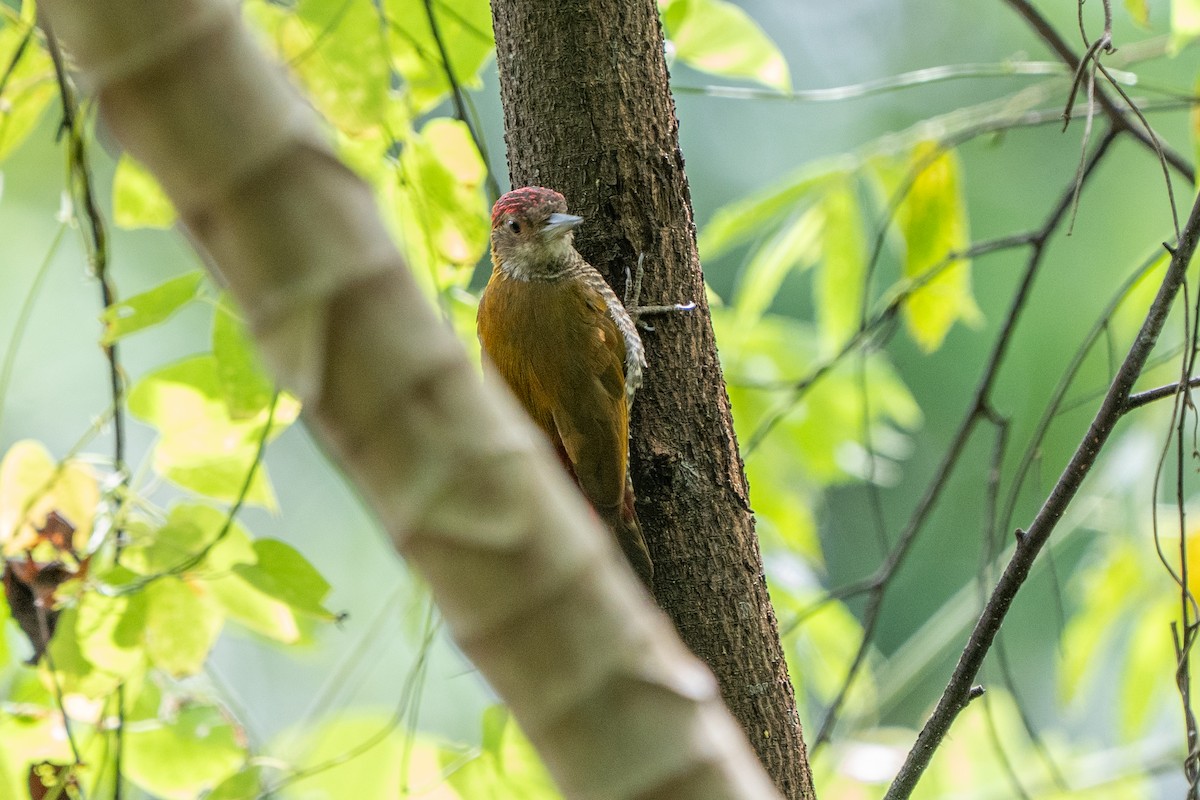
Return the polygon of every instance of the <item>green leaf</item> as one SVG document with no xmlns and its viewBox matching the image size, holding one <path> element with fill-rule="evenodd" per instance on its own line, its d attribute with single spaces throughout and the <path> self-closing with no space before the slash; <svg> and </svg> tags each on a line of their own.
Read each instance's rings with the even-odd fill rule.
<svg viewBox="0 0 1200 800">
<path fill-rule="evenodd" d="M 130 391 L 128 403 L 130 413 L 160 430 L 161 437 L 155 448 L 154 465 L 163 476 L 183 487 L 230 503 L 238 498 L 258 451 L 259 441 L 268 416 L 265 409 L 251 419 L 233 419 L 227 402 L 217 360 L 212 354 L 192 357 L 158 369 L 144 376 Z M 245 501 L 274 508 L 274 498 L 264 467 L 258 465 Z M 274 437 L 295 419 L 299 412 L 299 403 L 282 395 L 276 409 L 270 437 Z"/>
<path fill-rule="evenodd" d="M 1171 32 L 1169 46 L 1170 52 L 1177 53 L 1189 42 L 1200 35 L 1200 0 L 1172 0 L 1171 4 L 1170 25 Z"/>
<path fill-rule="evenodd" d="M 262 769 L 257 766 L 247 766 L 222 782 L 207 795 L 203 800 L 257 800 L 262 794 Z"/>
<path fill-rule="evenodd" d="M 510 720 L 511 715 L 505 706 L 496 704 L 485 708 L 481 715 L 481 726 L 482 730 L 481 743 L 483 750 L 497 758 L 501 757 L 504 734 Z"/>
<path fill-rule="evenodd" d="M 1112 642 L 1127 615 L 1134 610 L 1140 615 L 1145 596 L 1139 589 L 1145 585 L 1145 578 L 1139 567 L 1139 554 L 1129 542 L 1113 539 L 1108 543 L 1102 559 L 1078 578 L 1081 585 L 1080 612 L 1071 617 L 1062 635 L 1058 677 L 1060 694 L 1066 702 L 1089 696 L 1082 689 L 1100 665 L 1108 662 Z"/>
<path fill-rule="evenodd" d="M 926 353 L 937 350 L 956 320 L 976 325 L 983 317 L 975 302 L 970 287 L 970 261 L 965 259 L 946 260 L 954 254 L 964 252 L 970 244 L 966 212 L 961 186 L 961 167 L 953 152 L 939 152 L 940 144 L 925 141 L 913 149 L 909 164 L 916 176 L 897 210 L 896 219 L 906 247 L 903 275 L 916 286 L 904 306 L 904 318 L 911 336 Z"/>
<path fill-rule="evenodd" d="M 53 707 L 11 703 L 0 716 L 0 797 L 16 799 L 29 797 L 27 774 L 28 764 L 46 761 L 57 763 L 71 763 L 73 759 L 68 743 L 62 733 L 61 717 Z"/>
<path fill-rule="evenodd" d="M 142 165 L 124 152 L 118 162 L 113 179 L 113 216 L 117 225 L 125 229 L 144 228 L 169 228 L 174 224 L 177 215 L 174 207 L 153 175 Z"/>
<path fill-rule="evenodd" d="M 321 605 L 331 586 L 312 565 L 295 549 L 282 541 L 271 539 L 259 539 L 254 542 L 254 549 L 258 557 L 255 564 L 236 564 L 232 570 L 249 584 L 263 593 L 282 601 L 295 610 L 331 620 L 337 617 Z"/>
<path fill-rule="evenodd" d="M 228 619 L 255 633 L 277 642 L 293 645 L 305 639 L 305 628 L 296 612 L 285 603 L 264 593 L 239 576 L 228 573 L 207 578 L 205 583 Z"/>
<path fill-rule="evenodd" d="M 1149 28 L 1149 5 L 1147 0 L 1124 0 L 1125 7 L 1133 21 L 1139 26 L 1145 28 Z"/>
<path fill-rule="evenodd" d="M 21 57 L 8 77 L 0 107 L 0 162 L 6 159 L 36 127 L 51 99 L 58 95 L 51 60 L 40 44 L 40 37 L 34 35 L 25 46 Z M 34 24 L 31 11 L 32 4 L 24 4 L 21 24 L 10 22 L 0 29 L 0 69 L 6 69 L 20 49 L 28 31 Z"/>
<path fill-rule="evenodd" d="M 785 214 L 793 213 L 797 204 L 817 193 L 827 180 L 840 179 L 852 165 L 848 159 L 840 158 L 806 166 L 777 185 L 728 204 L 719 209 L 701 232 L 698 241 L 698 249 L 703 260 L 719 257 L 733 248 L 751 240 L 764 237 Z"/>
<path fill-rule="evenodd" d="M 387 0 L 383 4 L 390 22 L 388 43 L 397 69 L 403 79 L 403 97 L 414 116 L 430 111 L 445 99 L 451 88 L 447 71 L 452 72 L 456 81 L 465 88 L 480 88 L 479 73 L 494 49 L 490 7 L 487 0 L 457 0 L 450 12 L 445 4 L 432 3 L 441 43 L 448 57 L 448 65 L 443 63 L 438 42 L 433 35 L 425 0 Z"/>
<path fill-rule="evenodd" d="M 257 557 L 248 535 L 242 527 L 234 521 L 226 531 L 227 513 L 207 505 L 196 503 L 179 503 L 171 507 L 167 520 L 161 527 L 155 528 L 141 520 L 133 520 L 127 528 L 128 544 L 122 554 L 122 565 L 142 575 L 156 574 L 173 571 L 211 545 L 206 558 L 185 574 L 227 571 L 238 563 L 253 563 Z M 224 536 L 219 543 L 215 541 L 224 529 Z"/>
<path fill-rule="evenodd" d="M 1122 741 L 1136 741 L 1144 735 L 1152 712 L 1162 707 L 1156 702 L 1164 695 L 1165 683 L 1162 676 L 1173 674 L 1176 662 L 1168 620 L 1177 617 L 1176 600 L 1165 595 L 1157 602 L 1143 606 L 1131 617 L 1132 627 L 1123 666 L 1119 673 L 1119 723 Z"/>
<path fill-rule="evenodd" d="M 217 708 L 206 705 L 184 706 L 170 718 L 143 720 L 128 727 L 125 736 L 125 766 L 127 778 L 149 793 L 170 800 L 194 800 L 204 791 L 217 786 L 243 765 L 248 753 L 239 744 L 240 735 Z"/>
<path fill-rule="evenodd" d="M 223 293 L 214 313 L 212 347 L 222 391 L 231 419 L 244 420 L 261 415 L 268 409 L 275 392 L 275 385 L 263 368 L 256 349 L 241 318 L 228 295 Z"/>
<path fill-rule="evenodd" d="M 418 279 L 430 293 L 465 287 L 487 247 L 489 219 L 482 187 L 487 171 L 466 126 L 453 119 L 433 119 L 418 133 L 413 121 L 437 107 L 448 96 L 452 82 L 467 88 L 479 85 L 478 73 L 493 50 L 490 11 L 487 0 L 458 0 L 451 6 L 417 0 L 382 0 L 372 3 L 347 3 L 342 0 L 299 0 L 293 12 L 268 2 L 248 2 L 247 12 L 286 59 L 337 131 L 339 155 L 375 186 L 382 210 L 391 222 Z M 438 37 L 431 26 L 430 14 L 436 17 Z"/>
<path fill-rule="evenodd" d="M 290 28 L 284 41 L 293 44 L 288 55 L 289 64 L 305 86 L 306 94 L 326 117 L 342 131 L 352 134 L 361 133 L 380 124 L 384 118 L 389 100 L 390 70 L 381 19 L 373 3 L 347 3 L 342 0 L 301 0 L 295 5 L 294 20 L 298 24 Z"/>
<path fill-rule="evenodd" d="M 329 764 L 329 768 L 316 771 L 296 782 L 289 797 L 306 798 L 353 798 L 357 800 L 395 800 L 401 797 L 422 797 L 421 791 L 441 783 L 434 761 L 430 770 L 420 744 L 414 748 L 412 762 L 405 762 L 404 731 L 385 713 L 354 713 L 326 719 L 315 725 L 308 725 L 299 730 L 285 732 L 275 750 L 286 752 L 290 763 L 298 767 Z M 405 770 L 410 786 L 417 790 L 410 794 L 406 786 L 398 785 Z M 347 762 L 344 755 L 352 752 L 356 756 Z"/>
<path fill-rule="evenodd" d="M 419 134 L 412 134 L 406 140 L 400 163 L 406 180 L 395 188 L 391 196 L 405 252 L 416 267 L 418 277 L 432 275 L 432 290 L 440 292 L 452 287 L 465 287 L 488 246 L 490 223 L 482 187 L 486 169 L 465 125 L 457 120 L 437 118 L 427 123 Z"/>
<path fill-rule="evenodd" d="M 181 503 L 172 507 L 166 523 L 157 529 L 147 524 L 135 522 L 128 529 L 131 541 L 123 553 L 122 563 L 139 574 L 159 574 L 176 570 L 206 548 L 210 548 L 204 558 L 185 572 L 187 588 L 198 595 L 207 626 L 197 641 L 187 641 L 181 653 L 190 657 L 182 664 L 194 663 L 203 641 L 215 634 L 211 630 L 221 618 L 226 617 L 253 631 L 276 641 L 293 644 L 302 638 L 304 630 L 295 610 L 287 602 L 267 593 L 236 572 L 239 567 L 256 566 L 260 553 L 245 530 L 235 522 L 226 527 L 227 512 L 199 503 Z M 249 570 L 248 577 L 268 584 L 277 594 L 296 593 L 307 614 L 316 613 L 327 619 L 329 614 L 310 610 L 328 588 L 321 577 L 312 577 L 311 568 L 295 567 L 294 563 L 299 557 L 283 553 L 281 566 Z M 268 558 L 276 556 L 280 551 L 269 544 L 261 548 Z M 279 587 L 294 578 L 300 583 L 296 588 Z M 188 599 L 179 599 L 180 604 L 188 604 Z"/>
<path fill-rule="evenodd" d="M 786 61 L 776 44 L 748 14 L 736 5 L 725 0 L 673 0 L 663 14 L 663 20 L 678 58 L 696 69 L 724 77 L 747 78 L 784 93 L 791 92 L 791 82 Z"/>
<path fill-rule="evenodd" d="M 115 676 L 125 678 L 144 665 L 146 655 L 143 643 L 143 634 L 146 624 L 147 605 L 145 595 L 138 593 L 109 597 L 93 590 L 82 593 L 74 622 L 73 633 L 81 654 L 90 664 Z M 128 572 L 118 568 L 101 578 L 112 585 L 126 583 Z"/>
<path fill-rule="evenodd" d="M 204 280 L 203 271 L 194 271 L 169 280 L 154 288 L 126 299 L 106 308 L 100 318 L 105 327 L 101 338 L 101 344 L 108 345 L 128 335 L 162 323 L 197 297 Z"/>
<path fill-rule="evenodd" d="M 13 444 L 0 462 L 0 545 L 5 553 L 20 553 L 33 546 L 36 539 L 35 529 L 43 526 L 50 511 L 56 511 L 74 526 L 73 545 L 77 551 L 84 552 L 92 530 L 94 514 L 100 500 L 99 487 L 90 466 L 81 461 L 71 460 L 58 464 L 42 444 L 32 440 L 22 440 Z"/>
<path fill-rule="evenodd" d="M 222 628 L 223 616 L 219 606 L 201 583 L 187 583 L 175 577 L 164 577 L 153 582 L 145 588 L 146 607 L 145 616 L 145 649 L 151 661 L 155 666 L 174 677 L 196 674 L 200 671 Z"/>
<path fill-rule="evenodd" d="M 814 206 L 806 210 L 788 225 L 783 228 L 769 241 L 755 252 L 744 271 L 735 294 L 734 305 L 740 325 L 753 325 L 768 309 L 776 297 L 784 279 L 792 270 L 810 267 L 816 262 L 820 254 L 820 235 L 823 224 L 823 216 L 819 207 Z"/>
<path fill-rule="evenodd" d="M 821 264 L 816 274 L 815 299 L 818 326 L 823 354 L 833 354 L 858 330 L 862 320 L 867 260 L 864 225 L 853 183 L 849 179 L 831 184 L 821 201 L 824 220 Z"/>
<path fill-rule="evenodd" d="M 448 783 L 460 796 L 474 800 L 502 800 L 519 797 L 525 800 L 559 800 L 560 795 L 533 748 L 505 708 L 494 706 L 484 711 L 482 720 L 483 730 L 482 750 L 475 757 L 463 763 L 461 752 L 450 748 L 442 748 L 440 758 L 444 769 L 449 772 Z"/>
<path fill-rule="evenodd" d="M 47 685 L 57 685 L 64 694 L 75 694 L 90 698 L 103 698 L 111 695 L 122 681 L 120 677 L 95 666 L 84 656 L 79 639 L 75 634 L 78 611 L 76 607 L 66 607 L 58 619 L 56 630 L 48 648 L 50 659 L 41 659 L 38 669 Z M 48 668 L 51 660 L 55 666 L 53 672 Z"/>
</svg>

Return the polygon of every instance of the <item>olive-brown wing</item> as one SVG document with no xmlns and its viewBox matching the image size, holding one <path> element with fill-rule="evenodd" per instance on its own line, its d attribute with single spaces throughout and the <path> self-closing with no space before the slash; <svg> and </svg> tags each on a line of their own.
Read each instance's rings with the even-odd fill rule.
<svg viewBox="0 0 1200 800">
<path fill-rule="evenodd" d="M 563 357 L 547 347 L 547 342 L 558 337 L 549 337 L 544 328 L 554 321 L 547 319 L 546 308 L 554 307 L 555 297 L 546 295 L 549 287 L 529 284 L 507 278 L 497 271 L 493 275 L 481 297 L 477 318 L 477 329 L 483 353 L 502 378 L 530 417 L 553 440 L 557 436 L 553 420 L 552 397 L 547 387 L 553 384 L 558 359 Z"/>
<path fill-rule="evenodd" d="M 566 331 L 562 343 L 574 356 L 562 365 L 565 380 L 557 388 L 553 417 L 558 436 L 582 491 L 602 516 L 610 516 L 623 505 L 626 483 L 628 432 L 628 408 L 626 403 L 624 369 L 625 348 L 623 340 L 600 295 L 582 284 L 576 284 L 577 298 L 572 298 L 584 311 Z"/>
</svg>

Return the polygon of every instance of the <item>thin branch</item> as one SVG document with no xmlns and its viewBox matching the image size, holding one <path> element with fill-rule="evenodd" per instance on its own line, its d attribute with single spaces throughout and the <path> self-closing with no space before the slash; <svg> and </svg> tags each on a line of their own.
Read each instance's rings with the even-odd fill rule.
<svg viewBox="0 0 1200 800">
<path fill-rule="evenodd" d="M 81 202 L 87 237 L 87 252 L 91 271 L 99 286 L 102 310 L 114 306 L 116 295 L 109 273 L 109 247 L 106 224 L 96 201 L 89 158 L 76 100 L 60 47 L 47 19 L 39 13 L 39 23 L 43 31 L 59 88 L 62 108 L 62 130 L 67 134 L 68 176 L 77 209 Z M 125 459 L 126 445 L 123 374 L 116 342 L 101 344 L 108 365 L 109 387 L 112 404 L 113 436 L 113 469 L 119 479 L 111 494 L 111 513 L 113 521 L 114 563 L 119 564 L 124 542 L 120 514 L 129 477 Z M 123 793 L 122 773 L 125 725 L 125 687 L 123 683 L 116 687 L 117 723 L 115 727 L 113 757 L 114 777 L 113 800 L 121 800 Z"/>
<path fill-rule="evenodd" d="M 1195 171 L 1185 158 L 1169 147 L 1156 143 L 1154 139 L 1130 121 L 1126 115 L 1102 89 L 1097 94 L 1097 101 L 1108 117 L 1112 126 L 1120 132 L 1129 134 L 1146 146 L 1158 153 L 1175 169 L 1186 176 L 1190 182 L 1195 183 Z M 1071 70 L 1077 70 L 1082 62 L 1069 45 L 1043 15 L 1026 0 L 1003 0 L 1009 5 L 1024 19 L 1059 56 Z"/>
<path fill-rule="evenodd" d="M 902 89 L 959 79 L 1024 76 L 1064 76 L 1070 72 L 1060 61 L 1009 61 L 942 65 L 910 71 L 849 85 L 817 89 L 794 90 L 784 93 L 769 89 L 716 85 L 690 86 L 672 86 L 676 93 L 689 94 L 728 99 L 779 100 L 797 102 L 836 102 L 867 97 Z M 1127 85 L 1138 85 L 1138 76 L 1130 72 L 1117 71 L 1113 74 Z"/>
<path fill-rule="evenodd" d="M 1096 41 L 1089 44 L 1083 17 L 1083 0 L 1077 2 L 1077 14 L 1080 33 L 1087 50 L 1077 66 L 1063 115 L 1064 131 L 1072 118 L 1070 112 L 1083 75 L 1087 76 L 1089 110 L 1086 118 L 1082 149 L 1086 151 L 1094 115 L 1093 109 L 1097 90 L 1096 75 L 1098 71 L 1108 80 L 1127 106 L 1140 121 L 1159 162 L 1163 173 L 1176 241 L 1180 238 L 1179 222 L 1172 183 L 1163 144 L 1138 105 L 1118 83 L 1100 60 L 1101 55 L 1110 55 L 1116 52 L 1113 42 L 1112 29 L 1112 17 L 1110 0 L 1102 0 L 1104 22 L 1102 34 Z M 1081 153 L 1081 167 L 1084 158 Z"/>
<path fill-rule="evenodd" d="M 851 354 L 856 352 L 893 320 L 906 302 L 918 291 L 958 262 L 1009 249 L 1031 245 L 1037 237 L 1037 233 L 1022 233 L 979 242 L 960 252 L 949 253 L 943 260 L 915 278 L 904 282 L 891 292 L 891 296 L 835 353 L 819 362 L 802 379 L 756 383 L 735 383 L 740 388 L 768 390 L 791 389 L 789 397 L 768 415 L 751 434 L 744 449 L 747 455 L 753 452 L 771 432 L 816 384 Z"/>
<path fill-rule="evenodd" d="M 1002 635 L 997 637 L 995 652 L 997 657 L 996 663 L 1000 671 L 1001 677 L 1013 700 L 1020 721 L 1030 742 L 1039 755 L 1056 789 L 1063 792 L 1069 791 L 1070 787 L 1058 764 L 1042 736 L 1038 732 L 1021 699 Z"/>
<path fill-rule="evenodd" d="M 1098 68 L 1125 102 L 1133 113 L 1141 123 L 1160 164 L 1168 197 L 1176 241 L 1180 240 L 1180 229 L 1178 213 L 1176 206 L 1174 190 L 1170 175 L 1170 169 L 1168 163 L 1168 149 L 1150 124 L 1141 108 L 1119 84 L 1113 80 L 1105 66 L 1100 63 L 1096 63 Z"/>
<path fill-rule="evenodd" d="M 51 637 L 47 615 L 47 607 L 40 598 L 35 600 L 35 610 L 40 640 L 47 644 L 42 656 L 49 670 L 51 687 L 56 706 L 62 718 L 65 737 L 72 754 L 73 762 L 70 768 L 70 775 L 83 764 L 82 753 L 73 730 L 70 718 L 65 707 L 64 697 L 59 674 L 49 645 Z M 81 787 L 79 787 L 80 799 L 87 800 Z M 119 792 L 114 796 L 114 800 L 119 800 Z"/>
<path fill-rule="evenodd" d="M 1180 390 L 1180 383 L 1176 382 L 1138 393 L 1130 395 L 1121 411 L 1122 414 L 1128 413 L 1151 403 L 1177 395 Z M 1200 386 L 1200 377 L 1192 377 L 1186 383 L 1187 387 L 1192 388 Z"/>
<path fill-rule="evenodd" d="M 867 338 L 892 320 L 901 303 L 914 291 L 961 258 L 972 258 L 990 252 L 1031 243 L 1036 236 L 1035 232 L 1003 237 L 976 245 L 964 252 L 947 254 L 946 259 L 910 284 L 865 326 L 861 326 L 836 354 L 817 364 L 805 377 L 798 380 L 765 384 L 736 384 L 743 388 L 781 389 L 791 385 L 794 394 L 770 412 L 748 438 L 743 452 L 747 456 L 756 449 L 771 431 L 803 398 L 804 394 L 831 371 L 834 366 L 866 342 Z M 1016 116 L 1008 115 L 991 118 L 959 129 L 939 141 L 939 149 L 932 152 L 931 157 L 984 134 L 1025 127 L 1036 127 L 1062 118 L 1057 111 L 1042 110 L 1027 112 Z M 1195 100 L 1155 104 L 1155 110 L 1171 110 L 1195 107 Z M 886 232 L 885 228 L 877 234 L 871 257 L 872 266 L 879 256 Z M 888 206 L 893 211 L 897 201 L 907 190 L 902 186 Z M 1192 172 L 1190 165 L 1183 161 L 1180 171 L 1191 180 Z M 1073 202 L 1077 199 L 1080 182 L 1077 172 Z M 1118 113 L 1133 115 L 1133 111 L 1118 109 Z"/>
<path fill-rule="evenodd" d="M 404 748 L 405 755 L 400 764 L 399 775 L 402 794 L 409 794 L 407 770 L 411 744 L 415 738 L 416 719 L 433 643 L 442 625 L 430 600 L 424 621 L 421 642 L 416 658 L 404 678 L 396 705 L 391 716 L 374 732 L 343 752 L 308 767 L 294 769 L 271 785 L 263 795 L 269 797 L 298 782 L 353 760 L 385 741 L 402 724 L 406 724 L 406 734 Z"/>
<path fill-rule="evenodd" d="M 998 527 L 1002 530 L 1011 530 L 1012 522 L 1019 496 L 1027 475 L 1041 449 L 1041 445 L 1055 419 L 1062 411 L 1065 398 L 1088 355 L 1101 335 L 1107 330 L 1112 317 L 1136 284 L 1158 264 L 1161 257 L 1158 253 L 1144 259 L 1141 265 L 1128 276 L 1112 295 L 1091 328 L 1084 336 L 1051 394 L 1041 415 L 1030 436 L 1021 459 L 1014 471 L 1009 492 Z M 1110 374 L 1115 373 L 1115 365 Z"/>
<path fill-rule="evenodd" d="M 198 550 L 190 554 L 179 562 L 160 572 L 144 576 L 107 592 L 115 597 L 140 591 L 161 578 L 183 574 L 202 563 L 212 550 L 228 536 L 249 494 L 265 455 L 265 451 L 274 422 L 281 391 L 277 388 L 273 394 L 267 410 L 267 417 L 257 442 L 254 457 L 245 475 L 237 496 L 227 512 L 221 528 L 215 537 Z"/>
<path fill-rule="evenodd" d="M 997 525 L 1000 488 L 1011 425 L 1010 419 L 989 406 L 983 410 L 983 417 L 996 428 L 996 433 L 988 468 L 984 502 L 981 561 L 978 571 L 979 609 L 986 603 L 986 587 L 993 581 L 999 560 L 1000 544 Z M 996 644 L 997 659 L 1003 681 L 1012 699 L 1021 723 L 1029 740 L 1040 755 L 1060 789 L 1066 790 L 1067 786 L 1058 767 L 1023 704 L 1007 658 L 1002 637 L 998 636 Z M 985 697 L 984 710 L 994 749 L 1015 792 L 1024 798 L 1028 795 L 1005 750 L 996 725 L 993 704 Z"/>
<path fill-rule="evenodd" d="M 1191 655 L 1200 625 L 1200 610 L 1191 589 L 1189 569 L 1187 510 L 1184 482 L 1186 471 L 1187 421 L 1189 412 L 1195 415 L 1196 409 L 1188 384 L 1189 378 L 1196 373 L 1197 343 L 1200 338 L 1200 292 L 1194 310 L 1188 303 L 1184 303 L 1185 352 L 1181 361 L 1179 389 L 1173 409 L 1176 462 L 1176 503 L 1177 507 L 1181 581 L 1179 585 L 1180 623 L 1172 628 L 1176 657 L 1175 677 L 1182 708 L 1187 752 L 1182 766 L 1189 786 L 1187 800 L 1196 800 L 1200 793 L 1200 735 L 1191 697 Z M 1183 291 L 1186 299 L 1190 289 L 1185 281 Z M 1191 453 L 1195 453 L 1197 444 L 1193 441 Z M 1158 541 L 1157 529 L 1154 538 Z"/>
<path fill-rule="evenodd" d="M 1186 606 L 1189 602 L 1195 612 L 1195 601 L 1188 589 L 1188 559 L 1186 553 L 1186 528 L 1182 516 L 1179 523 L 1181 562 L 1178 574 L 1164 551 L 1160 531 L 1158 501 L 1160 485 L 1171 446 L 1171 440 L 1169 436 L 1162 446 L 1153 476 L 1150 495 L 1152 499 L 1150 507 L 1152 535 L 1156 554 L 1163 568 L 1180 589 L 1185 605 L 1183 620 L 1186 624 L 1188 617 Z M 1190 404 L 1190 398 L 1186 390 L 1173 395 L 1170 428 L 1175 429 L 1177 419 L 1181 424 L 1186 402 Z M 1181 481 L 1183 472 L 1182 459 L 1182 423 L 1179 429 L 1180 438 L 1176 456 L 1180 459 L 1177 477 L 1180 481 L 1177 487 L 1177 507 L 1182 514 L 1184 501 Z M 1191 346 L 1194 354 L 1194 337 L 1188 334 L 1190 327 L 1185 319 L 1184 325 L 1187 344 L 1180 352 Z M 1192 365 L 1185 355 L 1181 374 L 1184 378 L 1192 372 Z M 1188 289 L 1186 282 L 1182 288 L 1186 296 Z M 1186 317 L 1188 305 L 1185 301 L 1184 305 Z M 1176 644 L 1179 644 L 1176 631 Z"/>
<path fill-rule="evenodd" d="M 1039 512 L 1020 539 L 1013 558 L 1004 571 L 975 627 L 943 694 L 886 795 L 886 800 L 899 800 L 909 797 L 937 748 L 968 700 L 970 687 L 1017 593 L 1027 576 L 1034 560 L 1047 541 L 1094 464 L 1098 455 L 1121 417 L 1131 391 L 1155 345 L 1184 279 L 1200 233 L 1200 203 L 1199 199 L 1194 206 L 1157 295 L 1135 340 L 1129 350 L 1089 428 Z"/>
<path fill-rule="evenodd" d="M 82 203 L 83 215 L 80 221 L 86 223 L 89 266 L 100 288 L 102 308 L 109 308 L 117 302 L 109 271 L 109 248 L 106 222 L 96 201 L 89 158 L 73 89 L 66 71 L 61 51 L 53 33 L 44 17 L 41 24 L 55 70 L 62 104 L 62 129 L 67 135 L 69 178 L 73 195 Z M 117 518 L 123 499 L 123 488 L 129 482 L 125 461 L 126 428 L 124 409 L 124 384 L 117 343 L 102 344 L 108 366 L 109 388 L 112 400 L 114 441 L 113 468 L 120 478 L 118 487 L 113 494 L 113 516 Z M 123 543 L 120 529 L 114 529 L 116 556 L 118 562 Z"/>
<path fill-rule="evenodd" d="M 1074 71 L 1073 79 L 1068 93 L 1065 107 L 1062 114 L 1064 132 L 1072 119 L 1072 112 L 1079 89 L 1086 76 L 1089 84 L 1089 106 L 1094 100 L 1094 95 L 1095 69 L 1087 69 L 1089 65 L 1093 63 L 1099 50 L 1107 44 L 1111 53 L 1111 40 L 1098 39 L 1087 50 Z M 1087 118 L 1090 124 L 1093 115 L 1090 109 Z"/>
<path fill-rule="evenodd" d="M 1200 783 L 1200 743 L 1197 730 L 1197 724 L 1190 697 L 1191 680 L 1189 664 L 1189 653 L 1196 641 L 1197 627 L 1195 622 L 1184 622 L 1182 634 L 1178 624 L 1173 622 L 1171 627 L 1176 658 L 1175 681 L 1181 701 L 1186 733 L 1187 751 L 1184 761 L 1184 772 L 1188 782 L 1187 800 L 1196 800 Z"/>
<path fill-rule="evenodd" d="M 1087 71 L 1087 82 L 1088 112 L 1085 117 L 1084 131 L 1080 149 L 1080 154 L 1076 174 L 1074 195 L 1072 201 L 1071 218 L 1068 228 L 1068 235 L 1073 234 L 1075 220 L 1078 210 L 1080 194 L 1082 186 L 1082 174 L 1087 160 L 1087 147 L 1090 140 L 1093 127 L 1096 89 L 1095 70 L 1084 70 L 1085 62 L 1081 62 L 1079 73 Z M 1077 85 L 1073 84 L 1066 109 L 1063 113 L 1064 132 L 1071 119 L 1070 109 L 1073 103 Z"/>
<path fill-rule="evenodd" d="M 485 164 L 485 184 L 489 199 L 489 206 L 499 198 L 499 186 L 494 174 L 486 145 L 480 136 L 469 112 L 459 80 L 455 74 L 449 54 L 443 40 L 433 7 L 433 0 L 424 0 L 424 5 L 433 38 L 439 53 L 441 63 L 451 89 L 451 94 L 457 117 L 467 128 L 469 134 Z"/>
<path fill-rule="evenodd" d="M 893 576 L 899 569 L 946 487 L 949 475 L 953 472 L 978 421 L 984 418 L 989 405 L 992 388 L 1005 358 L 1017 324 L 1028 301 L 1034 280 L 1040 271 L 1047 242 L 1063 221 L 1071 205 L 1074 189 L 1074 181 L 1051 211 L 1032 242 L 1032 250 L 1023 276 L 1013 298 L 965 417 L 952 440 L 943 459 L 888 557 L 875 573 L 863 624 L 863 638 L 840 690 L 828 711 L 812 747 L 814 751 L 828 741 L 843 703 L 863 661 L 864 653 L 870 645 L 884 595 Z M 1111 127 L 1100 141 L 1084 173 L 1085 181 L 1092 175 L 1117 136 Z"/>
</svg>

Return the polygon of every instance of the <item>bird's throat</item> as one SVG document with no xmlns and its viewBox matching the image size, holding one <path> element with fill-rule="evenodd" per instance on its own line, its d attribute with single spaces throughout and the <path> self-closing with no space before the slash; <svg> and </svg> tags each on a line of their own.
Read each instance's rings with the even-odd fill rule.
<svg viewBox="0 0 1200 800">
<path fill-rule="evenodd" d="M 493 248 L 492 255 L 493 264 L 507 277 L 521 281 L 536 282 L 554 282 L 578 275 L 584 264 L 583 259 L 567 240 L 560 239 L 545 243 L 531 244 L 512 248 L 507 252 L 500 252 Z"/>
</svg>

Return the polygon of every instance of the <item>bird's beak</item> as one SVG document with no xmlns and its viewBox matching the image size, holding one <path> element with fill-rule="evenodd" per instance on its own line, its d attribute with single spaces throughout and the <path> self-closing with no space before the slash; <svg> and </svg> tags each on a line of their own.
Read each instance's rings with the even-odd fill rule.
<svg viewBox="0 0 1200 800">
<path fill-rule="evenodd" d="M 583 222 L 583 217 L 561 213 L 554 213 L 549 216 L 546 224 L 541 231 L 542 236 L 550 239 L 559 237 L 572 230 Z"/>
</svg>

